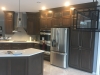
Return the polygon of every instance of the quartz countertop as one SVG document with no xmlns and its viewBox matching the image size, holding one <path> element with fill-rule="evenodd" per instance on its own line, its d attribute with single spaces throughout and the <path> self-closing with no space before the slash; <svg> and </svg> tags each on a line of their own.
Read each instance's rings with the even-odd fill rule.
<svg viewBox="0 0 100 75">
<path fill-rule="evenodd" d="M 0 43 L 39 43 L 39 41 L 0 41 Z"/>
<path fill-rule="evenodd" d="M 45 52 L 42 50 L 31 48 L 27 48 L 29 49 L 19 50 L 0 50 L 0 57 L 26 57 L 34 55 Z M 7 54 L 7 51 L 11 51 L 12 53 L 11 54 Z"/>
</svg>

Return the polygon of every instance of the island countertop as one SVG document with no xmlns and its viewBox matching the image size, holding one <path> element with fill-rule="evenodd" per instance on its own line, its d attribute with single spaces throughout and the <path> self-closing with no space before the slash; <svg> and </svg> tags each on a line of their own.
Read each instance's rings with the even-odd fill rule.
<svg viewBox="0 0 100 75">
<path fill-rule="evenodd" d="M 39 41 L 0 41 L 0 43 L 39 43 Z"/>
<path fill-rule="evenodd" d="M 19 50 L 0 50 L 0 57 L 25 57 L 34 55 L 45 52 L 42 50 L 31 48 L 27 48 L 29 49 Z M 7 51 L 11 51 L 13 53 L 11 54 L 7 54 Z"/>
</svg>

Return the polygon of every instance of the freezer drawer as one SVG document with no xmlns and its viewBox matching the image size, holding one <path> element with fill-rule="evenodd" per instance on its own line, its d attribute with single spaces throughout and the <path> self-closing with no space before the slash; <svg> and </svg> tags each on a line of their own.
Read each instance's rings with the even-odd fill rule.
<svg viewBox="0 0 100 75">
<path fill-rule="evenodd" d="M 53 65 L 63 68 L 67 68 L 68 66 L 68 55 L 64 53 L 55 52 L 51 51 L 50 59 L 50 63 Z"/>
</svg>

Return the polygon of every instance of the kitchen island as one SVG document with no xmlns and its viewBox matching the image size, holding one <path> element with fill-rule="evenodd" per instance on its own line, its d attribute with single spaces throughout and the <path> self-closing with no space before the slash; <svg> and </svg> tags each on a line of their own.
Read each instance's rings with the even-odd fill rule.
<svg viewBox="0 0 100 75">
<path fill-rule="evenodd" d="M 0 50 L 0 75 L 43 75 L 43 52 L 45 52 L 37 49 L 31 48 L 27 49 L 21 50 Z"/>
</svg>

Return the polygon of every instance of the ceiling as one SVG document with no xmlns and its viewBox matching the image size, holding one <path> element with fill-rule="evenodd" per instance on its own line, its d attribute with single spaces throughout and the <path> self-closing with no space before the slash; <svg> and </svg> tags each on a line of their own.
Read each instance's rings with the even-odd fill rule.
<svg viewBox="0 0 100 75">
<path fill-rule="evenodd" d="M 43 6 L 44 6 L 48 9 L 51 8 L 60 7 L 64 6 L 64 3 L 69 0 L 21 0 L 20 1 L 20 6 L 21 12 L 36 12 L 42 9 L 40 8 Z M 18 12 L 19 10 L 19 0 L 0 0 L 0 9 L 2 6 L 6 7 L 6 10 Z M 83 3 L 91 2 L 94 0 L 70 0 L 69 1 L 71 5 Z M 1 8 L 0 11 L 2 11 Z"/>
</svg>

